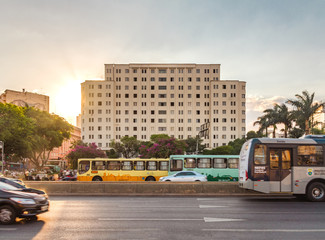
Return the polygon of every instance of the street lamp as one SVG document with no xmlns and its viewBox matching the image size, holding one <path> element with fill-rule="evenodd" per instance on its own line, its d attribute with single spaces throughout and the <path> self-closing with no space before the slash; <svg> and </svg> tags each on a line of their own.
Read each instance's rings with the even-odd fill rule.
<svg viewBox="0 0 325 240">
<path fill-rule="evenodd" d="M 0 141 L 0 147 L 2 151 L 2 170 L 1 171 L 3 175 L 4 173 L 4 142 L 2 141 Z"/>
</svg>

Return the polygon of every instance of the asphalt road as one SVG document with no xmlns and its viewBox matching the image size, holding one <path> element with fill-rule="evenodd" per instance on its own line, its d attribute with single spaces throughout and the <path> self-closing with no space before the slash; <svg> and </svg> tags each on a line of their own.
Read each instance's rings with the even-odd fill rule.
<svg viewBox="0 0 325 240">
<path fill-rule="evenodd" d="M 208 198 L 186 197 L 143 197 L 71 196 L 59 197 L 51 197 L 50 212 L 40 215 L 37 221 L 18 220 L 16 224 L 8 226 L 0 226 L 0 239 L 36 239 L 40 240 L 59 239 L 77 240 L 82 239 L 128 239 L 132 240 L 141 239 L 187 240 L 214 239 L 325 239 L 325 203 L 314 203 L 301 201 L 291 198 L 274 198 L 230 197 Z"/>
</svg>

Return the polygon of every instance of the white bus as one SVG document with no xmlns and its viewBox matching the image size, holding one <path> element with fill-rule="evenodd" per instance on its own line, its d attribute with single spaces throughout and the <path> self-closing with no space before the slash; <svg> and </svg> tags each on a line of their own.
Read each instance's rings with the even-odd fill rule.
<svg viewBox="0 0 325 240">
<path fill-rule="evenodd" d="M 325 136 L 321 135 L 309 135 L 302 139 L 287 139 L 282 138 L 278 139 L 260 138 L 251 139 L 244 144 L 241 150 L 239 168 L 239 186 L 246 189 L 249 189 L 265 193 L 288 193 L 296 195 L 305 195 L 311 201 L 325 201 L 325 162 L 324 160 Z"/>
</svg>

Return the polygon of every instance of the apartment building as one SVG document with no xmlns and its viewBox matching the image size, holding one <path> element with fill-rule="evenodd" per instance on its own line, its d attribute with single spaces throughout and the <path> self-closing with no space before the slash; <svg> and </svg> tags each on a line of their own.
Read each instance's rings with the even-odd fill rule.
<svg viewBox="0 0 325 240">
<path fill-rule="evenodd" d="M 246 82 L 236 80 L 220 80 L 220 64 L 105 64 L 105 80 L 86 81 L 81 84 L 81 130 L 82 138 L 86 143 L 94 142 L 103 149 L 109 149 L 109 143 L 113 140 L 118 140 L 125 136 L 136 136 L 138 140 L 149 141 L 152 134 L 167 134 L 178 139 L 185 139 L 200 135 L 208 148 L 212 148 L 225 145 L 230 141 L 244 136 L 246 131 L 245 125 L 246 117 Z"/>
</svg>

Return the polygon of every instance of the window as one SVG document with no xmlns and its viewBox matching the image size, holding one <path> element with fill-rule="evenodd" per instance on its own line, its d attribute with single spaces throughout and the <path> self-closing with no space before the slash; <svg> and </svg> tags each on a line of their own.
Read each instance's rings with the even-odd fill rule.
<svg viewBox="0 0 325 240">
<path fill-rule="evenodd" d="M 145 169 L 152 171 L 157 170 L 157 162 L 155 161 L 148 161 L 147 164 L 147 168 Z"/>
<path fill-rule="evenodd" d="M 166 90 L 167 88 L 167 86 L 158 86 L 158 89 L 161 90 Z"/>
<path fill-rule="evenodd" d="M 125 170 L 129 171 L 132 170 L 132 162 L 130 161 L 122 161 L 121 164 L 121 170 Z"/>
<path fill-rule="evenodd" d="M 107 164 L 107 169 L 110 170 L 120 170 L 120 161 L 108 161 Z"/>
<path fill-rule="evenodd" d="M 145 166 L 144 161 L 135 161 L 134 164 L 134 170 L 141 171 L 141 170 L 145 170 Z"/>
<path fill-rule="evenodd" d="M 211 159 L 207 158 L 200 158 L 198 159 L 197 160 L 197 167 L 200 168 L 211 168 Z"/>
<path fill-rule="evenodd" d="M 166 82 L 167 81 L 166 78 L 159 78 L 159 82 Z"/>
<path fill-rule="evenodd" d="M 322 166 L 323 164 L 324 159 L 323 158 L 323 147 L 321 146 L 311 146 L 308 145 L 304 146 L 298 146 L 298 160 L 297 164 L 300 166 Z"/>
<path fill-rule="evenodd" d="M 173 159 L 173 157 L 170 161 L 171 166 L 170 169 L 172 171 L 182 171 L 183 169 L 183 160 L 181 159 Z"/>
<path fill-rule="evenodd" d="M 105 170 L 105 161 L 93 161 L 92 164 L 92 170 Z"/>
<path fill-rule="evenodd" d="M 196 168 L 196 159 L 192 158 L 185 158 L 184 161 L 184 167 L 187 168 Z"/>
<path fill-rule="evenodd" d="M 226 159 L 224 158 L 214 158 L 213 161 L 214 162 L 213 167 L 216 168 L 227 168 Z"/>
<path fill-rule="evenodd" d="M 238 159 L 234 158 L 229 158 L 227 164 L 228 164 L 228 168 L 230 168 L 237 169 L 238 167 Z"/>
<path fill-rule="evenodd" d="M 158 70 L 160 74 L 164 74 L 167 73 L 167 69 L 160 69 Z"/>
<path fill-rule="evenodd" d="M 266 146 L 261 144 L 257 144 L 255 147 L 254 152 L 254 164 L 258 165 L 262 165 L 266 164 Z"/>
<path fill-rule="evenodd" d="M 162 171 L 168 171 L 168 161 L 163 161 L 159 162 L 159 170 Z"/>
</svg>

